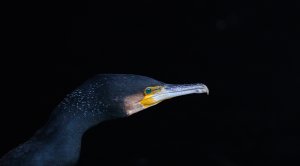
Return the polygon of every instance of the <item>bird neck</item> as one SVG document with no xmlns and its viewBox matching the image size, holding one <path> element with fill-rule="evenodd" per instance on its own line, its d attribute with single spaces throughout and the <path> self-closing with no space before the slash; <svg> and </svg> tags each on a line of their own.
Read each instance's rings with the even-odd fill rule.
<svg viewBox="0 0 300 166">
<path fill-rule="evenodd" d="M 51 114 L 49 119 L 45 126 L 37 132 L 33 138 L 34 142 L 40 143 L 44 145 L 44 148 L 47 154 L 50 154 L 57 157 L 62 156 L 64 160 L 77 160 L 79 157 L 82 136 L 88 129 L 102 122 L 102 121 L 111 119 L 108 108 L 108 105 L 104 101 L 97 97 L 98 96 L 96 92 L 95 87 L 90 86 L 97 86 L 93 84 L 87 84 L 80 87 L 65 97 L 62 101 Z"/>
<path fill-rule="evenodd" d="M 62 158 L 67 161 L 77 161 L 79 158 L 81 146 L 81 140 L 84 133 L 91 127 L 102 121 L 97 118 L 97 122 L 94 120 L 83 116 L 85 115 L 81 115 L 80 116 L 81 112 L 77 110 L 73 110 L 73 112 L 58 107 L 54 110 L 45 126 L 38 130 L 33 138 L 34 142 L 40 143 L 44 145 L 43 151 L 53 156 L 57 156 L 57 158 Z"/>
</svg>

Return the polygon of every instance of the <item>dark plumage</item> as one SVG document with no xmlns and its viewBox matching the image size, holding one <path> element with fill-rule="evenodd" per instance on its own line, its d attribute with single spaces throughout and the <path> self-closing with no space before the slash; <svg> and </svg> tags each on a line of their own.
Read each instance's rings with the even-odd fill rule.
<svg viewBox="0 0 300 166">
<path fill-rule="evenodd" d="M 80 151 L 81 139 L 85 131 L 103 121 L 118 118 L 125 117 L 148 107 L 148 105 L 140 104 L 151 101 L 149 106 L 154 105 L 163 100 L 153 102 L 151 98 L 163 92 L 156 92 L 152 94 L 144 94 L 145 88 L 155 86 L 162 90 L 166 84 L 148 77 L 135 75 L 115 74 L 103 74 L 98 75 L 84 83 L 70 94 L 66 96 L 60 104 L 54 110 L 45 126 L 36 132 L 33 137 L 23 144 L 12 150 L 0 159 L 0 166 L 55 166 L 60 166 L 75 165 L 79 157 Z"/>
</svg>

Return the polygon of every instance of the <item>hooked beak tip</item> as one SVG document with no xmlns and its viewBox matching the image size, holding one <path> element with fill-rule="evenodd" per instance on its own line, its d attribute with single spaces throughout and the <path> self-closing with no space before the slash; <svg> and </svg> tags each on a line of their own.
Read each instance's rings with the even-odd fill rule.
<svg viewBox="0 0 300 166">
<path fill-rule="evenodd" d="M 207 93 L 205 94 L 209 95 L 209 90 L 207 86 L 203 84 L 199 84 L 198 94 L 199 93 Z"/>
<path fill-rule="evenodd" d="M 207 95 L 209 95 L 209 90 L 207 86 L 205 84 L 204 87 Z"/>
</svg>

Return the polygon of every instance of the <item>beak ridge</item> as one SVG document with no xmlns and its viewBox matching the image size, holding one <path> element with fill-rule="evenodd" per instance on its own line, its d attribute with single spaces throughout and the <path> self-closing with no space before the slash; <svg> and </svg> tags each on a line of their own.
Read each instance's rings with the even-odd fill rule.
<svg viewBox="0 0 300 166">
<path fill-rule="evenodd" d="M 153 96 L 153 99 L 154 97 L 156 101 L 160 101 L 180 96 L 191 94 L 197 94 L 206 93 L 207 95 L 209 94 L 209 90 L 207 86 L 203 84 L 199 83 L 200 84 L 178 84 L 180 85 L 172 84 L 167 84 L 164 86 L 164 90 L 156 95 Z"/>
</svg>

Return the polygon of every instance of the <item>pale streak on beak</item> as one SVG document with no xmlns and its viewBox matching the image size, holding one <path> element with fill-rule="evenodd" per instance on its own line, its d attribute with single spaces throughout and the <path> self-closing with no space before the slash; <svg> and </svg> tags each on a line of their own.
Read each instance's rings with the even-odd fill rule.
<svg viewBox="0 0 300 166">
<path fill-rule="evenodd" d="M 199 93 L 197 94 L 204 93 L 209 94 L 209 90 L 206 85 L 202 84 L 198 83 L 200 84 L 184 84 L 180 85 L 166 84 L 162 90 L 158 93 L 153 95 L 153 99 L 154 99 L 158 102 L 168 99 L 176 97 L 185 95 Z"/>
</svg>

